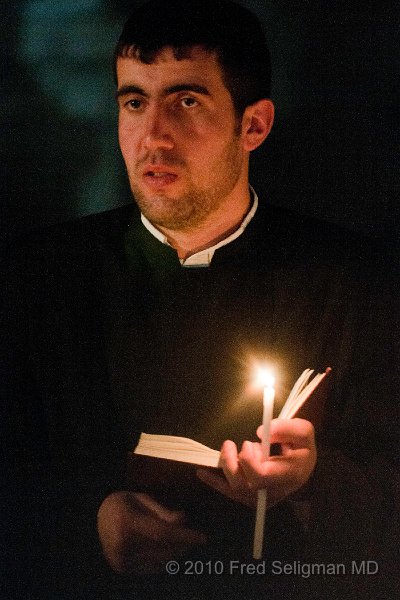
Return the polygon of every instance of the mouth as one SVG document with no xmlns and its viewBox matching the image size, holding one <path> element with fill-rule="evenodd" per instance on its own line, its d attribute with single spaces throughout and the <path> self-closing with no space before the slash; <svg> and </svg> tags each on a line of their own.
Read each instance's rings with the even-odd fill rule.
<svg viewBox="0 0 400 600">
<path fill-rule="evenodd" d="M 143 172 L 143 178 L 146 183 L 152 187 L 163 187 L 175 182 L 178 177 L 177 173 L 169 170 L 164 167 L 156 166 L 146 167 Z"/>
</svg>

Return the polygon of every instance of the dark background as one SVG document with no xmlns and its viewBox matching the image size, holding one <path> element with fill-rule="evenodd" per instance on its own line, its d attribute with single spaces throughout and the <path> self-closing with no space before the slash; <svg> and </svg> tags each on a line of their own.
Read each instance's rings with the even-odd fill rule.
<svg viewBox="0 0 400 600">
<path fill-rule="evenodd" d="M 254 10 L 264 22 L 271 48 L 273 68 L 273 98 L 277 107 L 276 123 L 269 139 L 253 158 L 251 181 L 261 196 L 265 194 L 273 202 L 344 226 L 397 244 L 399 219 L 397 166 L 398 97 L 394 86 L 398 78 L 399 40 L 397 35 L 399 10 L 396 0 L 370 1 L 303 0 L 299 3 L 280 0 L 243 0 L 243 4 Z M 1 47 L 2 80 L 0 113 L 2 181 L 0 223 L 0 237 L 7 239 L 30 228 L 108 209 L 131 201 L 117 144 L 116 121 L 111 64 L 112 51 L 123 22 L 135 2 L 91 0 L 1 0 L 0 11 L 3 37 Z"/>
</svg>

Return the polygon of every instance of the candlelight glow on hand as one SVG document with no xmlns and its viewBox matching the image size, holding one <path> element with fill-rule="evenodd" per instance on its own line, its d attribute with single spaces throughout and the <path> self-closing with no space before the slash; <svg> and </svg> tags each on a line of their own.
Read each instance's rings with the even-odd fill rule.
<svg viewBox="0 0 400 600">
<path fill-rule="evenodd" d="M 263 428 L 261 446 L 264 460 L 268 460 L 270 449 L 270 427 L 273 416 L 273 412 L 275 393 L 275 378 L 266 368 L 258 367 L 256 375 L 256 380 L 258 384 L 264 388 L 263 395 Z M 262 556 L 266 509 L 267 505 L 267 493 L 266 489 L 260 489 L 258 493 L 254 538 L 253 551 L 253 558 L 259 560 Z"/>
</svg>

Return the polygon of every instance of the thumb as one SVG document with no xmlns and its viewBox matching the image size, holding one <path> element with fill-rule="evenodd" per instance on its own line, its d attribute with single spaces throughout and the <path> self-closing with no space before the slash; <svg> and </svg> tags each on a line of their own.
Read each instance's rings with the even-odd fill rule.
<svg viewBox="0 0 400 600">
<path fill-rule="evenodd" d="M 167 508 L 159 503 L 153 498 L 146 494 L 142 493 L 133 493 L 135 509 L 144 509 L 167 523 L 174 524 L 182 524 L 185 520 L 185 515 L 183 511 L 174 511 Z"/>
</svg>

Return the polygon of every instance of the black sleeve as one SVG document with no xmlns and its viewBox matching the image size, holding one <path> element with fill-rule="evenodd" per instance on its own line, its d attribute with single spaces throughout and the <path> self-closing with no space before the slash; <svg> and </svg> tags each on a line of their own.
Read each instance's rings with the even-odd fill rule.
<svg viewBox="0 0 400 600">
<path fill-rule="evenodd" d="M 400 562 L 399 550 L 400 530 L 398 516 L 400 512 L 399 437 L 399 367 L 400 363 L 399 298 L 398 280 L 388 262 L 384 262 L 379 273 L 373 270 L 361 286 L 363 310 L 358 313 L 358 327 L 354 334 L 354 352 L 346 383 L 341 387 L 345 402 L 336 433 L 331 431 L 330 439 L 335 445 L 321 445 L 318 450 L 318 461 L 312 482 L 310 527 L 305 562 L 345 563 L 346 576 L 341 583 L 336 578 L 337 590 L 333 577 L 315 581 L 325 593 L 320 596 L 326 598 L 330 588 L 332 597 L 351 597 L 383 598 L 395 597 L 400 587 L 399 566 Z M 361 570 L 378 571 L 369 575 Z"/>
<path fill-rule="evenodd" d="M 63 453 L 53 435 L 51 419 L 37 383 L 34 362 L 35 348 L 31 338 L 29 297 L 24 291 L 25 273 L 29 268 L 25 252 L 12 250 L 12 259 L 3 261 L 0 326 L 1 349 L 0 353 L 1 451 L 3 482 L 1 498 L 2 531 L 1 540 L 1 557 L 4 598 L 79 598 L 78 591 L 73 592 L 74 587 L 84 590 L 108 571 L 101 553 L 96 528 L 97 511 L 106 494 L 122 486 L 122 473 L 110 462 L 107 472 L 103 472 L 92 456 L 86 457 L 79 453 L 79 448 L 68 456 L 65 451 L 65 463 L 60 457 Z"/>
</svg>

